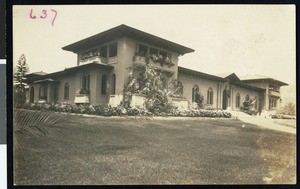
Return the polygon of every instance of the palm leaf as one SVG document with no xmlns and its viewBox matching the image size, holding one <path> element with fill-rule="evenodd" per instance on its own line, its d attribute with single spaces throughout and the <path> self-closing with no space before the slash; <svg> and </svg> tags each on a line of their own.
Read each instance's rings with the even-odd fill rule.
<svg viewBox="0 0 300 189">
<path fill-rule="evenodd" d="M 50 113 L 24 110 L 16 109 L 14 112 L 14 134 L 30 137 L 35 136 L 52 136 L 61 135 L 63 134 L 62 129 L 62 128 L 57 125 L 54 125 L 62 118 L 60 117 L 51 115 Z"/>
</svg>

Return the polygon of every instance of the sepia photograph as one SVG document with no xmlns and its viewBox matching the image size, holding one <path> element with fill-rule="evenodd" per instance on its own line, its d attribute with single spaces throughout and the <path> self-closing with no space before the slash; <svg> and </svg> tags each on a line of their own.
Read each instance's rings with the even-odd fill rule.
<svg viewBox="0 0 300 189">
<path fill-rule="evenodd" d="M 179 5 L 14 5 L 12 10 L 13 70 L 13 141 L 13 182 L 14 186 L 33 185 L 212 185 L 229 184 L 250 185 L 296 184 L 296 34 L 296 5 Z"/>
</svg>

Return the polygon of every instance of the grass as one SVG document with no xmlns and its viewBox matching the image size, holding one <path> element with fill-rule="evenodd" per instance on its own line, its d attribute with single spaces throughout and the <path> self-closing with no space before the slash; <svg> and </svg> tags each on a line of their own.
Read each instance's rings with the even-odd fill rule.
<svg viewBox="0 0 300 189">
<path fill-rule="evenodd" d="M 118 118 L 114 117 L 108 118 L 101 117 L 97 118 L 49 113 L 58 121 L 52 126 L 60 128 L 60 134 L 32 135 L 34 136 L 15 134 L 14 141 L 18 141 L 20 147 L 14 149 L 14 182 L 18 185 L 48 185 L 73 185 L 142 184 L 253 184 L 276 183 L 295 183 L 296 179 L 295 136 L 296 135 L 263 129 L 254 125 L 244 123 L 238 120 L 217 118 L 162 118 L 132 117 Z"/>
</svg>

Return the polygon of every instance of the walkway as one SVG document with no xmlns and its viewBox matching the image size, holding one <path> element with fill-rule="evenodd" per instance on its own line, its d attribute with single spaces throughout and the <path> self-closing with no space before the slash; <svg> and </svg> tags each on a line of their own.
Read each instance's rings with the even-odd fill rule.
<svg viewBox="0 0 300 189">
<path fill-rule="evenodd" d="M 238 112 L 232 111 L 232 116 L 246 123 L 254 124 L 268 129 L 276 130 L 280 131 L 285 132 L 296 134 L 296 128 L 285 126 L 276 123 L 284 120 L 276 119 L 272 119 L 269 117 L 264 115 L 258 116 L 251 116 L 242 112 Z"/>
</svg>

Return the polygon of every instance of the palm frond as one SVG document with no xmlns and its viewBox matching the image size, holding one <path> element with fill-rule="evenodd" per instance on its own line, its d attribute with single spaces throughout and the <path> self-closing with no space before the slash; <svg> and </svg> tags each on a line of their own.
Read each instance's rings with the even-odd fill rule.
<svg viewBox="0 0 300 189">
<path fill-rule="evenodd" d="M 58 126 L 60 125 L 55 125 L 61 118 L 62 117 L 54 116 L 49 113 L 43 112 L 39 112 L 24 110 L 20 110 L 18 109 L 14 111 L 14 133 L 18 135 L 30 137 L 35 136 L 48 136 L 63 135 L 62 128 Z"/>
</svg>

